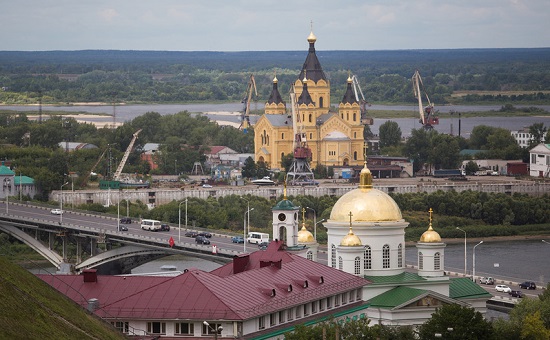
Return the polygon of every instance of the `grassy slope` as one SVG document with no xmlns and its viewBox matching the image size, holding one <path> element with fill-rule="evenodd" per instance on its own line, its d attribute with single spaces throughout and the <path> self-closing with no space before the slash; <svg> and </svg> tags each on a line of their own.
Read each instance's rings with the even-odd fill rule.
<svg viewBox="0 0 550 340">
<path fill-rule="evenodd" d="M 0 326 L 0 339 L 125 339 L 124 335 L 118 332 L 108 324 L 95 317 L 79 306 L 24 269 L 11 263 L 3 257 L 0 257 Z"/>
</svg>

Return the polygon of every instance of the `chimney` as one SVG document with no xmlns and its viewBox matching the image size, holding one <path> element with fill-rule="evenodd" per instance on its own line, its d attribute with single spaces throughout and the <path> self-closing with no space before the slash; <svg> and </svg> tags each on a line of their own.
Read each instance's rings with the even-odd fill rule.
<svg viewBox="0 0 550 340">
<path fill-rule="evenodd" d="M 92 298 L 88 300 L 88 304 L 87 309 L 90 313 L 92 313 L 98 308 L 99 304 L 99 300 L 96 298 Z"/>
<path fill-rule="evenodd" d="M 237 274 L 245 271 L 250 261 L 249 254 L 242 254 L 235 256 L 233 259 L 233 274 Z"/>
<path fill-rule="evenodd" d="M 95 269 L 86 269 L 84 270 L 83 271 L 83 276 L 84 282 L 97 282 L 97 270 Z"/>
</svg>

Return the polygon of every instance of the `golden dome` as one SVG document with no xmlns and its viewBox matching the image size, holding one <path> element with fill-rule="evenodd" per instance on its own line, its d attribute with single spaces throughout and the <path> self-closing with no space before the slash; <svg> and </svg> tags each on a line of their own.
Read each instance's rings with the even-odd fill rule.
<svg viewBox="0 0 550 340">
<path fill-rule="evenodd" d="M 433 229 L 431 225 L 430 225 L 427 231 L 424 232 L 420 238 L 420 242 L 427 243 L 439 243 L 442 241 L 440 235 L 434 230 Z"/>
<path fill-rule="evenodd" d="M 353 221 L 358 222 L 371 222 L 398 221 L 402 220 L 402 215 L 398 206 L 390 196 L 380 190 L 371 188 L 359 188 L 350 191 L 342 196 L 341 196 L 332 209 L 330 217 L 331 220 L 344 222 L 349 220 L 349 212 L 352 212 Z"/>
<path fill-rule="evenodd" d="M 275 76 L 273 80 L 273 83 L 278 83 L 278 80 L 276 76 Z"/>
<path fill-rule="evenodd" d="M 340 244 L 342 246 L 360 246 L 363 244 L 362 243 L 359 237 L 353 233 L 351 226 L 349 232 L 341 241 Z"/>
<path fill-rule="evenodd" d="M 303 225 L 301 230 L 298 233 L 298 243 L 311 243 L 316 242 L 312 233 L 306 229 L 305 225 Z"/>
<path fill-rule="evenodd" d="M 307 38 L 307 41 L 310 43 L 315 43 L 316 41 L 316 37 L 313 33 L 312 30 L 310 34 Z"/>
</svg>

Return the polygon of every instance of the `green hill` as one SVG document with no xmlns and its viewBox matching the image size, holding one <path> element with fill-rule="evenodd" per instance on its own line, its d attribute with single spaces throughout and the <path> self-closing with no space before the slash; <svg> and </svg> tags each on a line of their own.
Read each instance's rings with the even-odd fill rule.
<svg viewBox="0 0 550 340">
<path fill-rule="evenodd" d="M 125 339 L 125 336 L 100 319 L 90 314 L 85 310 L 24 269 L 8 261 L 4 257 L 0 257 L 0 326 L 0 339 L 105 339 Z"/>
</svg>

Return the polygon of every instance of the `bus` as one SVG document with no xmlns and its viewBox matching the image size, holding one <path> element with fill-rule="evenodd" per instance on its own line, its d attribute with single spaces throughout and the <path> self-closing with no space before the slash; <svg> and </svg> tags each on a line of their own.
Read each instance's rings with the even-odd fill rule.
<svg viewBox="0 0 550 340">
<path fill-rule="evenodd" d="M 142 219 L 141 222 L 141 229 L 145 230 L 154 231 L 159 231 L 161 228 L 161 222 L 157 220 L 147 219 Z"/>
<path fill-rule="evenodd" d="M 255 232 L 251 232 L 248 234 L 247 241 L 249 243 L 254 243 L 259 244 L 265 242 L 269 242 L 269 234 L 265 233 Z"/>
</svg>

